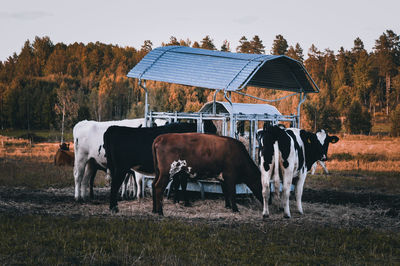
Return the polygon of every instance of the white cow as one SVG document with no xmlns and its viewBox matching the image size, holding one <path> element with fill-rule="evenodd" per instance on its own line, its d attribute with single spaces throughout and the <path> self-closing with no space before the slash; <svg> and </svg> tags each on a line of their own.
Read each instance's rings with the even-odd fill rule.
<svg viewBox="0 0 400 266">
<path fill-rule="evenodd" d="M 270 194 L 270 184 L 271 176 L 273 176 L 275 191 L 275 200 L 281 200 L 280 203 L 284 210 L 284 216 L 290 218 L 289 199 L 292 182 L 296 185 L 296 198 L 297 208 L 300 214 L 303 214 L 301 199 L 302 197 L 304 183 L 306 178 L 307 172 L 315 161 L 325 159 L 325 155 L 323 151 L 322 143 L 326 136 L 325 132 L 318 132 L 317 134 L 294 128 L 284 129 L 278 126 L 270 126 L 265 128 L 260 139 L 260 167 L 263 190 L 263 218 L 269 217 L 268 203 Z M 280 177 L 281 173 L 283 186 L 281 199 L 279 196 Z"/>
<path fill-rule="evenodd" d="M 139 127 L 140 125 L 144 125 L 144 118 L 138 119 L 130 119 L 115 121 L 100 122 L 84 120 L 77 123 L 73 128 L 74 146 L 75 157 L 74 168 L 75 194 L 75 200 L 86 200 L 88 197 L 87 190 L 90 181 L 90 198 L 93 198 L 93 183 L 97 170 L 101 170 L 106 171 L 107 167 L 107 161 L 105 157 L 105 152 L 103 146 L 103 135 L 107 128 L 112 125 L 132 127 Z M 167 121 L 157 119 L 155 124 L 162 125 Z M 137 184 L 139 181 L 137 177 Z"/>
</svg>

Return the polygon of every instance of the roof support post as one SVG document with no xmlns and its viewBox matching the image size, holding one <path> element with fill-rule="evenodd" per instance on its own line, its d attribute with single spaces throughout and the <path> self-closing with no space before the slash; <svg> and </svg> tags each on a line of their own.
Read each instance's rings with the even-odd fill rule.
<svg viewBox="0 0 400 266">
<path fill-rule="evenodd" d="M 234 127 L 235 123 L 233 117 L 233 106 L 232 102 L 230 98 L 231 94 L 228 98 L 227 93 L 227 91 L 224 91 L 224 96 L 226 100 L 230 103 L 231 110 L 230 115 L 230 137 L 234 138 Z"/>
<path fill-rule="evenodd" d="M 300 95 L 300 99 L 297 109 L 297 119 L 298 117 L 297 127 L 300 128 L 301 126 L 301 117 L 300 113 L 301 109 L 301 105 L 303 104 L 306 99 L 306 93 L 304 92 L 303 91 Z"/>
<path fill-rule="evenodd" d="M 214 116 L 216 113 L 216 96 L 219 91 L 220 90 L 216 90 L 213 97 L 213 105 L 212 112 Z"/>
<path fill-rule="evenodd" d="M 146 83 L 145 79 L 143 82 L 143 86 L 140 79 L 139 80 L 139 86 L 145 90 L 145 112 L 144 110 L 145 123 L 144 127 L 147 127 L 148 123 L 148 95 L 148 91 L 146 87 Z"/>
</svg>

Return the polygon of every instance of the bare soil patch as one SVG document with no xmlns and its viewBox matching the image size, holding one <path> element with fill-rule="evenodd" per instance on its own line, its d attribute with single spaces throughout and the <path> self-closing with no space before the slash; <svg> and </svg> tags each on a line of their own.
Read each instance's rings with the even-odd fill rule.
<svg viewBox="0 0 400 266">
<path fill-rule="evenodd" d="M 111 214 L 108 208 L 109 188 L 95 188 L 96 198 L 90 202 L 84 203 L 75 202 L 73 197 L 74 187 L 39 189 L 0 187 L 0 212 L 16 215 L 21 214 L 32 214 L 75 217 L 84 216 L 98 216 L 114 218 L 143 219 L 143 218 L 155 220 L 162 219 L 177 219 L 189 222 L 199 222 L 209 224 L 252 224 L 258 227 L 266 229 L 270 224 L 285 226 L 291 225 L 298 226 L 331 226 L 341 228 L 367 228 L 377 230 L 400 232 L 400 195 L 387 195 L 372 193 L 364 193 L 306 189 L 303 195 L 303 201 L 304 215 L 299 215 L 296 210 L 295 201 L 291 200 L 292 219 L 283 219 L 283 213 L 271 206 L 271 217 L 263 221 L 261 213 L 262 208 L 260 203 L 250 196 L 242 196 L 238 200 L 239 213 L 232 213 L 230 209 L 224 208 L 224 201 L 222 195 L 213 195 L 207 194 L 207 199 L 201 200 L 197 194 L 193 194 L 192 207 L 184 207 L 182 203 L 174 204 L 171 199 L 164 199 L 164 218 L 152 213 L 152 199 L 148 196 L 143 200 L 119 201 L 120 212 L 116 214 Z"/>
</svg>

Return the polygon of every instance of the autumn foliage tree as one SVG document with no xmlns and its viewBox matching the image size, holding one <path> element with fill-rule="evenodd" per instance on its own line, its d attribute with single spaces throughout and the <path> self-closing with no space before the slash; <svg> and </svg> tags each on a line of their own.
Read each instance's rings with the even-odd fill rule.
<svg viewBox="0 0 400 266">
<path fill-rule="evenodd" d="M 62 128 L 62 124 L 69 130 L 78 120 L 91 119 L 101 121 L 140 117 L 144 115 L 144 92 L 134 79 L 125 77 L 128 71 L 153 49 L 153 43 L 149 40 L 145 40 L 139 49 L 101 43 L 73 43 L 68 45 L 61 43 L 53 43 L 48 36 L 25 41 L 19 53 L 15 53 L 0 63 L 0 125 L 2 129 L 43 129 Z M 389 124 L 389 117 L 395 117 L 400 99 L 400 43 L 398 34 L 389 29 L 376 38 L 372 52 L 367 51 L 362 40 L 357 37 L 354 41 L 354 47 L 349 50 L 341 48 L 337 51 L 317 48 L 314 44 L 305 51 L 298 43 L 291 44 L 279 33 L 271 44 L 264 44 L 258 34 L 249 39 L 244 35 L 234 44 L 225 39 L 222 44 L 216 45 L 209 35 L 199 40 L 193 40 L 171 36 L 163 45 L 176 45 L 214 50 L 219 46 L 221 51 L 234 51 L 242 53 L 264 54 L 267 46 L 271 46 L 270 53 L 277 55 L 285 55 L 303 63 L 320 90 L 319 94 L 309 96 L 302 108 L 305 122 L 301 124 L 311 129 L 325 128 L 332 132 L 343 130 L 354 133 L 367 133 L 371 131 L 371 125 L 380 117 Z M 213 99 L 213 92 L 206 89 L 152 81 L 148 81 L 149 101 L 153 111 L 182 111 L 191 112 L 198 111 L 204 103 Z M 245 87 L 243 92 L 265 99 L 276 99 L 291 94 L 284 91 Z M 285 114 L 296 114 L 299 97 L 293 96 L 272 104 Z M 233 93 L 232 100 L 236 102 L 265 103 L 256 99 L 246 97 Z M 216 100 L 224 100 L 223 94 L 219 93 Z M 344 121 L 344 126 L 340 125 L 340 121 Z"/>
</svg>

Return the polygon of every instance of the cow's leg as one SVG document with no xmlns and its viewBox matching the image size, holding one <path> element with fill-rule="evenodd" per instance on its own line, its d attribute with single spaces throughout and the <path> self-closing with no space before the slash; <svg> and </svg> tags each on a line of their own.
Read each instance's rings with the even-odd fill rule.
<svg viewBox="0 0 400 266">
<path fill-rule="evenodd" d="M 318 161 L 316 162 L 312 165 L 311 172 L 311 173 L 309 174 L 314 175 L 317 167 Z"/>
<path fill-rule="evenodd" d="M 227 186 L 227 190 L 229 191 L 231 205 L 232 207 L 232 211 L 235 212 L 239 212 L 238 208 L 236 204 L 236 186 L 233 182 Z"/>
<path fill-rule="evenodd" d="M 110 208 L 111 212 L 116 213 L 119 211 L 117 202 L 118 192 L 124 179 L 126 172 L 127 171 L 124 171 L 118 170 L 113 173 L 111 171 L 111 184 L 110 203 Z"/>
<path fill-rule="evenodd" d="M 231 206 L 230 201 L 228 197 L 227 186 L 225 182 L 226 181 L 221 181 L 221 188 L 224 196 L 225 202 L 225 208 L 229 208 L 230 210 Z"/>
<path fill-rule="evenodd" d="M 94 180 L 97 172 L 97 168 L 94 168 L 92 172 L 91 170 L 90 179 L 90 183 L 89 187 L 90 191 L 89 194 L 90 192 L 89 198 L 93 200 L 94 198 L 94 194 L 93 190 L 94 186 Z"/>
<path fill-rule="evenodd" d="M 173 198 L 174 203 L 179 203 L 179 188 L 181 184 L 181 173 L 177 173 L 173 178 L 173 180 L 170 186 L 170 192 L 174 191 L 173 192 L 174 194 L 174 200 Z M 171 195 L 171 193 L 168 194 Z"/>
<path fill-rule="evenodd" d="M 296 200 L 297 208 L 300 214 L 303 214 L 302 201 L 301 203 L 302 198 L 303 188 L 305 181 L 307 173 L 305 170 L 303 173 L 300 173 L 299 179 L 296 186 Z"/>
<path fill-rule="evenodd" d="M 321 161 L 318 161 L 322 167 L 324 171 L 325 174 L 328 175 L 329 175 L 329 172 L 326 166 L 325 162 Z"/>
<path fill-rule="evenodd" d="M 131 194 L 131 198 L 134 199 L 137 195 L 137 191 L 138 193 L 137 189 L 136 176 L 135 172 L 132 172 L 131 175 L 131 184 L 132 182 L 131 187 L 132 189 Z"/>
<path fill-rule="evenodd" d="M 224 194 L 226 195 L 225 198 L 226 201 L 229 201 L 230 204 L 233 212 L 239 212 L 238 208 L 236 204 L 236 185 L 234 180 L 237 180 L 234 178 L 234 174 L 225 172 L 224 174 L 223 172 L 223 178 L 225 185 L 225 189 Z"/>
<path fill-rule="evenodd" d="M 140 199 L 145 196 L 143 195 L 142 194 L 142 190 L 143 190 L 142 186 L 144 185 L 143 180 L 143 174 L 136 172 L 135 171 L 136 187 L 137 187 L 136 190 L 137 191 L 136 194 L 137 199 Z"/>
<path fill-rule="evenodd" d="M 290 218 L 291 216 L 290 212 L 289 199 L 290 195 L 291 187 L 293 176 L 293 172 L 292 167 L 288 167 L 290 168 L 284 170 L 283 173 L 283 180 L 282 199 L 282 203 L 284 210 L 284 217 L 286 218 Z"/>
<path fill-rule="evenodd" d="M 280 197 L 280 188 L 281 182 L 279 174 L 279 164 L 280 166 L 279 157 L 279 149 L 277 141 L 275 144 L 274 142 L 274 155 L 272 160 L 272 164 L 269 168 L 273 167 L 274 168 L 273 173 L 274 193 L 273 201 L 274 205 L 279 207 Z"/>
<path fill-rule="evenodd" d="M 261 179 L 262 185 L 263 205 L 263 210 L 262 215 L 263 213 L 263 218 L 265 218 L 269 217 L 269 208 L 268 203 L 269 205 L 270 191 L 270 187 L 271 167 L 272 163 L 268 166 L 270 167 L 268 171 L 265 170 L 264 165 L 264 159 L 262 156 L 260 162 Z"/>
<path fill-rule="evenodd" d="M 121 185 L 121 197 L 124 201 L 125 200 L 128 198 L 128 186 L 129 180 L 130 176 L 129 178 L 129 173 L 127 173 Z"/>
<path fill-rule="evenodd" d="M 76 201 L 80 201 L 82 199 L 81 192 L 81 185 L 83 177 L 85 173 L 85 169 L 86 161 L 85 161 L 82 159 L 77 158 L 75 161 L 74 166 L 74 174 L 75 190 L 75 194 L 74 196 Z"/>
<path fill-rule="evenodd" d="M 163 215 L 163 207 L 162 209 L 163 195 L 165 190 L 169 182 L 169 173 L 167 174 L 161 174 L 154 186 L 153 189 L 153 207 L 155 204 L 155 212 L 159 214 L 159 215 Z"/>
<path fill-rule="evenodd" d="M 92 160 L 89 160 L 86 164 L 85 169 L 85 173 L 81 182 L 80 192 L 81 194 L 81 198 L 85 201 L 89 198 L 88 191 L 89 185 L 91 178 L 95 176 L 97 169 Z M 93 193 L 93 188 L 91 188 L 91 193 Z"/>
<path fill-rule="evenodd" d="M 181 181 L 182 192 L 184 200 L 184 206 L 188 207 L 192 205 L 190 204 L 187 191 L 188 175 L 187 176 L 186 174 L 182 176 Z"/>
</svg>

